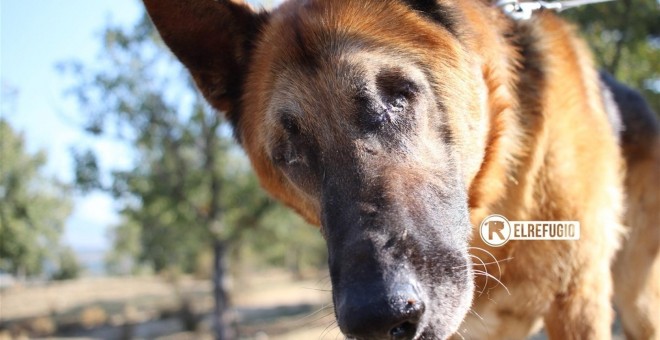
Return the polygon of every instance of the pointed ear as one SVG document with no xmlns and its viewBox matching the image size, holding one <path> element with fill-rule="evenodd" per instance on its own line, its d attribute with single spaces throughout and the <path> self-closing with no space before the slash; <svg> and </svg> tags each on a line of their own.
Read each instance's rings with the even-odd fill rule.
<svg viewBox="0 0 660 340">
<path fill-rule="evenodd" d="M 256 13 L 248 5 L 226 0 L 144 0 L 148 14 L 166 44 L 191 73 L 197 85 L 205 97 L 216 108 L 224 112 L 235 127 L 239 119 L 239 103 L 242 90 L 242 82 L 245 75 L 252 43 L 267 18 L 266 13 Z"/>
</svg>

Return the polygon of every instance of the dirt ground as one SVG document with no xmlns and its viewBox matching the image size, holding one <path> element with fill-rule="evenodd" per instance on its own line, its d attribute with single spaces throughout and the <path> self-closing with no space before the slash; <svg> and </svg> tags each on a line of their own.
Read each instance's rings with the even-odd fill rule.
<svg viewBox="0 0 660 340">
<path fill-rule="evenodd" d="M 107 338 L 123 337 L 122 326 L 133 323 L 131 337 L 137 338 L 196 339 L 210 337 L 213 303 L 210 282 L 183 277 L 175 284 L 158 277 L 124 277 L 120 278 L 87 278 L 79 280 L 27 286 L 19 285 L 0 291 L 0 332 L 0 339 L 15 338 L 23 336 L 43 336 Z M 303 280 L 296 280 L 284 271 L 269 271 L 248 276 L 230 283 L 233 307 L 232 312 L 240 339 L 333 339 L 340 338 L 334 319 L 330 299 L 329 283 L 322 273 L 315 273 Z M 192 312 L 200 319 L 196 333 L 181 332 L 179 315 L 182 301 L 187 301 Z M 165 330 L 170 330 L 173 334 L 164 337 Z M 61 327 L 75 323 L 77 327 Z"/>
<path fill-rule="evenodd" d="M 176 284 L 158 277 L 126 277 L 121 278 L 89 278 L 73 281 L 27 286 L 16 286 L 0 291 L 0 340 L 39 337 L 102 339 L 212 339 L 213 309 L 211 282 L 182 277 Z M 332 306 L 329 279 L 325 273 L 315 273 L 302 280 L 295 279 L 283 271 L 268 271 L 244 277 L 230 284 L 233 306 L 231 313 L 237 333 L 236 338 L 244 340 L 328 340 L 343 339 L 335 322 Z M 194 320 L 194 331 L 185 331 L 186 320 Z M 615 324 L 614 339 L 622 339 L 619 326 Z M 538 334 L 532 340 L 545 340 L 544 334 Z"/>
</svg>

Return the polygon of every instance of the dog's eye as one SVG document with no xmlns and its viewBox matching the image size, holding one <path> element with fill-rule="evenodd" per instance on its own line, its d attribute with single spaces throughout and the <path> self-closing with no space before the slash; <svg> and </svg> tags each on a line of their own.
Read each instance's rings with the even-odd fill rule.
<svg viewBox="0 0 660 340">
<path fill-rule="evenodd" d="M 305 160 L 297 150 L 291 142 L 284 142 L 274 150 L 273 155 L 273 162 L 277 165 L 283 167 L 289 167 L 302 165 L 306 164 Z"/>
<path fill-rule="evenodd" d="M 273 159 L 277 165 L 289 167 L 291 166 L 305 164 L 305 160 L 295 146 L 300 143 L 301 137 L 301 133 L 299 125 L 295 118 L 288 114 L 284 113 L 280 115 L 280 121 L 282 129 L 286 132 L 286 135 L 278 147 L 274 150 Z"/>
<path fill-rule="evenodd" d="M 394 69 L 396 70 L 385 70 L 378 74 L 376 80 L 376 84 L 381 95 L 386 98 L 392 103 L 397 103 L 408 102 L 414 100 L 419 90 L 416 84 L 404 75 L 402 71 Z"/>
<path fill-rule="evenodd" d="M 381 91 L 379 100 L 372 96 L 362 95 L 357 97 L 357 102 L 362 110 L 359 116 L 359 124 L 367 131 L 376 131 L 387 127 L 390 123 L 399 124 L 405 119 L 405 112 L 410 105 L 414 97 L 414 93 L 406 87 L 405 89 L 400 89 L 390 92 Z"/>
<path fill-rule="evenodd" d="M 272 152 L 271 158 L 274 164 L 281 172 L 293 185 L 306 192 L 314 193 L 318 193 L 318 188 L 315 174 L 318 169 L 318 161 L 313 152 L 310 152 L 310 146 L 298 138 L 290 138 L 280 141 Z"/>
<path fill-rule="evenodd" d="M 404 95 L 400 94 L 399 94 L 395 96 L 387 99 L 385 106 L 386 106 L 384 110 L 391 113 L 396 113 L 400 112 L 404 110 L 408 103 L 407 99 Z"/>
<path fill-rule="evenodd" d="M 412 119 L 406 116 L 406 112 L 413 104 L 417 97 L 419 90 L 415 83 L 406 76 L 402 70 L 396 69 L 385 69 L 379 72 L 375 79 L 376 91 L 372 92 L 367 90 L 360 91 L 357 102 L 362 111 L 359 117 L 360 126 L 368 132 L 382 131 L 390 126 L 397 127 L 407 124 L 406 121 Z"/>
<path fill-rule="evenodd" d="M 295 118 L 288 114 L 282 114 L 281 117 L 280 121 L 283 128 L 288 134 L 292 136 L 296 136 L 300 134 L 300 128 Z"/>
</svg>

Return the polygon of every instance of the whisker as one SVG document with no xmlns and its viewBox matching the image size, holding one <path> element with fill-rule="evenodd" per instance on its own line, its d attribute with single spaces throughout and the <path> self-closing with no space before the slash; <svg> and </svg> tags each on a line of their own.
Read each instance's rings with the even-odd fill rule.
<svg viewBox="0 0 660 340">
<path fill-rule="evenodd" d="M 490 330 L 486 323 L 484 318 L 472 308 L 470 308 L 469 312 L 477 317 L 481 325 L 486 332 L 486 333 L 490 335 Z"/>
<path fill-rule="evenodd" d="M 491 278 L 501 285 L 506 291 L 508 295 L 512 295 L 511 294 L 507 287 L 500 280 L 489 273 L 484 271 L 478 270 L 474 270 L 475 274 L 479 275 L 483 275 Z"/>
<path fill-rule="evenodd" d="M 325 289 L 309 287 L 302 287 L 302 289 L 317 291 L 324 292 L 332 292 L 332 290 L 330 289 Z"/>
<path fill-rule="evenodd" d="M 462 335 L 464 334 L 461 334 L 460 330 L 455 333 L 463 340 L 466 340 L 464 336 Z"/>
<path fill-rule="evenodd" d="M 499 260 L 489 251 L 483 248 L 479 247 L 468 247 L 468 249 L 472 249 L 479 250 L 485 253 L 490 256 L 494 260 L 496 265 L 497 265 L 499 273 L 500 278 L 502 274 L 502 272 L 501 268 L 499 264 Z M 514 259 L 512 258 L 508 258 L 507 261 L 510 260 Z"/>
<path fill-rule="evenodd" d="M 320 307 L 320 308 L 315 311 L 311 312 L 311 313 L 300 318 L 295 321 L 298 321 L 299 322 L 309 318 L 320 313 L 321 312 L 328 309 L 334 305 L 331 303 L 330 303 Z M 328 315 L 322 317 L 322 318 L 327 316 Z M 314 321 L 313 319 L 312 322 Z"/>
<path fill-rule="evenodd" d="M 326 275 L 316 280 L 316 285 L 322 286 L 323 285 L 329 284 L 331 279 L 329 275 Z"/>
<path fill-rule="evenodd" d="M 321 322 L 325 319 L 330 318 L 331 322 L 335 320 L 333 311 L 331 311 L 327 313 L 326 314 L 315 319 L 310 321 L 309 323 L 310 325 L 313 324 Z"/>
<path fill-rule="evenodd" d="M 324 329 L 319 336 L 319 339 L 322 339 L 324 336 L 329 334 L 334 328 L 333 326 L 336 326 L 337 324 L 336 320 L 334 320 L 328 324 Z"/>
<path fill-rule="evenodd" d="M 470 308 L 470 310 L 468 312 L 476 316 L 480 321 L 484 322 L 484 318 L 479 314 L 472 308 Z"/>
<path fill-rule="evenodd" d="M 500 263 L 509 261 L 513 259 L 513 257 L 508 257 L 510 258 L 507 258 L 495 261 L 487 262 L 483 262 L 483 260 L 481 260 L 482 263 L 486 265 L 488 265 Z M 465 264 L 467 265 L 463 265 L 452 267 L 453 269 L 466 268 L 470 266 L 470 264 Z M 478 258 L 479 257 L 473 254 L 469 254 L 469 256 Z"/>
<path fill-rule="evenodd" d="M 483 294 L 488 286 L 488 281 L 489 277 L 487 276 L 486 275 L 486 279 L 482 288 L 481 289 L 480 293 L 479 291 L 479 296 L 483 295 Z M 478 257 L 474 255 L 470 254 L 470 256 L 474 258 L 480 262 L 483 267 L 485 272 L 487 272 L 487 267 L 485 263 Z M 475 271 L 476 271 L 476 269 L 472 269 Z"/>
</svg>

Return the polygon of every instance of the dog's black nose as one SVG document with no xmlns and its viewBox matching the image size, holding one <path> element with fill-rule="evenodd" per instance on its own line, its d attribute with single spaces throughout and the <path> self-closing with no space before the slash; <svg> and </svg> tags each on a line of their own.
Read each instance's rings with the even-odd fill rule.
<svg viewBox="0 0 660 340">
<path fill-rule="evenodd" d="M 425 310 L 425 305 L 412 285 L 398 285 L 385 294 L 373 294 L 368 293 L 363 296 L 352 295 L 351 300 L 345 300 L 338 312 L 340 328 L 349 338 L 362 339 L 387 339 L 398 340 L 413 339 L 417 331 L 419 323 Z"/>
</svg>

